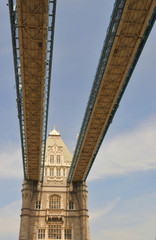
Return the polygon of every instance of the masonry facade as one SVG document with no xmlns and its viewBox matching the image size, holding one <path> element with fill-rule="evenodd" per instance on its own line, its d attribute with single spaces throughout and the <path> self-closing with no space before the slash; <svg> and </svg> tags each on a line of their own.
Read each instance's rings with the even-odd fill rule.
<svg viewBox="0 0 156 240">
<path fill-rule="evenodd" d="M 44 173 L 44 179 L 43 184 L 32 181 L 24 181 L 22 191 L 22 202 L 21 219 L 19 240 L 34 240 L 43 239 L 47 240 L 60 239 L 65 240 L 69 239 L 74 240 L 90 240 L 89 231 L 87 203 L 87 187 L 85 182 L 76 182 L 68 185 L 67 180 L 72 158 L 72 154 L 71 154 L 62 140 L 59 131 L 58 133 L 55 129 L 49 133 L 46 145 L 46 149 Z"/>
</svg>

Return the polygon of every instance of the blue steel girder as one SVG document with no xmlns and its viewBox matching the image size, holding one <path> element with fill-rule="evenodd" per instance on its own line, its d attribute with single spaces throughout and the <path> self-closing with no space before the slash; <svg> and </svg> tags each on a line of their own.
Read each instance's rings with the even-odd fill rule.
<svg viewBox="0 0 156 240">
<path fill-rule="evenodd" d="M 142 51 L 145 45 L 149 35 L 155 22 L 156 18 L 156 6 L 153 11 L 150 19 L 148 23 L 145 31 L 142 38 L 141 39 L 139 46 L 134 57 L 132 62 L 125 79 L 118 96 L 108 120 L 104 130 L 96 148 L 91 161 L 88 168 L 84 178 L 83 180 L 86 181 L 88 175 L 93 164 L 100 147 L 105 136 L 109 127 L 112 122 L 119 105 L 120 102 L 125 91 L 132 74 L 138 61 Z"/>
<path fill-rule="evenodd" d="M 23 163 L 24 177 L 27 181 L 28 175 L 26 149 L 25 131 L 24 122 L 23 101 L 22 90 L 21 69 L 20 58 L 19 39 L 18 32 L 17 5 L 16 0 L 8 0 L 10 16 L 11 31 L 12 37 L 13 56 L 14 62 L 14 67 L 16 86 L 17 100 L 18 114 L 20 129 L 21 142 L 22 152 Z M 42 183 L 43 179 L 44 165 L 45 149 L 47 130 L 48 113 L 49 101 L 50 86 L 51 80 L 52 56 L 53 52 L 54 30 L 55 25 L 56 5 L 56 0 L 48 0 L 48 8 L 47 25 L 47 29 L 46 52 L 45 65 L 44 88 L 43 108 L 42 125 L 42 134 L 41 153 L 40 160 L 41 158 L 40 167 L 40 180 Z"/>
<path fill-rule="evenodd" d="M 73 181 L 73 175 L 75 176 L 77 170 L 75 170 L 80 161 L 78 162 L 79 155 L 82 150 L 82 145 L 84 142 L 85 135 L 87 131 L 87 129 L 96 100 L 100 87 L 103 76 L 105 72 L 110 53 L 113 46 L 114 41 L 122 15 L 123 10 L 127 0 L 116 0 L 114 5 L 113 12 L 111 17 L 109 26 L 107 32 L 98 66 L 93 84 L 89 99 L 84 117 L 81 127 L 79 136 L 74 154 L 71 166 L 68 177 L 68 182 Z M 142 51 L 147 39 L 154 24 L 156 16 L 156 6 L 152 13 L 151 17 L 143 34 L 139 45 L 137 49 L 126 76 L 121 87 L 113 107 L 109 115 L 107 122 L 101 135 L 95 148 L 90 161 L 87 168 L 82 180 L 85 181 L 88 175 L 102 142 L 115 114 L 127 85 L 130 78 L 136 65 Z M 85 159 L 81 159 L 83 163 Z"/>
</svg>

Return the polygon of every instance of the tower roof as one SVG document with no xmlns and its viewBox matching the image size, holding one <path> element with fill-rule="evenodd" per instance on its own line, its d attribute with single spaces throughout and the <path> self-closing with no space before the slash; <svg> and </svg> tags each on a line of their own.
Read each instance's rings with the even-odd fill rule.
<svg viewBox="0 0 156 240">
<path fill-rule="evenodd" d="M 60 136 L 60 132 L 58 131 L 56 131 L 55 126 L 54 124 L 54 129 L 53 130 L 49 132 L 49 136 L 53 136 L 51 135 L 56 136 Z"/>
<path fill-rule="evenodd" d="M 56 132 L 55 125 L 53 130 L 49 132 L 49 135 L 47 139 L 46 146 L 46 152 L 47 152 L 49 147 L 53 147 L 55 144 L 60 148 L 62 149 L 64 155 L 65 161 L 72 161 L 72 155 L 65 144 L 64 143 L 62 139 L 61 138 L 60 133 L 61 132 L 57 131 Z"/>
</svg>

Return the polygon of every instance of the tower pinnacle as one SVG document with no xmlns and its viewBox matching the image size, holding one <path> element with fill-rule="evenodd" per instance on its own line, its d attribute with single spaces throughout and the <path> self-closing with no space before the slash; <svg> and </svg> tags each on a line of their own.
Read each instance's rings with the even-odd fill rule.
<svg viewBox="0 0 156 240">
<path fill-rule="evenodd" d="M 60 132 L 58 131 L 56 131 L 55 126 L 54 124 L 54 129 L 48 133 L 50 134 L 48 135 L 54 135 L 52 136 L 56 135 L 54 136 L 60 136 Z"/>
</svg>

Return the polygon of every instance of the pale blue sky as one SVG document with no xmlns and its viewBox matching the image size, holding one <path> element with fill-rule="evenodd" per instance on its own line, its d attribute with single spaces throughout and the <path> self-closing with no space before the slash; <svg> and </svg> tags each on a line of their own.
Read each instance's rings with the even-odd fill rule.
<svg viewBox="0 0 156 240">
<path fill-rule="evenodd" d="M 90 224 L 91 240 L 122 240 L 154 240 L 156 233 L 155 227 L 156 217 L 156 192 L 155 188 L 156 176 L 156 151 L 155 147 L 156 137 L 156 97 L 155 93 L 156 85 L 155 77 L 156 73 L 156 27 L 154 26 L 123 98 L 98 155 L 88 180 L 88 206 L 90 218 Z M 56 124 L 56 129 L 60 131 L 63 139 L 71 152 L 76 143 L 76 136 L 79 132 L 99 58 L 113 6 L 114 0 L 58 0 L 57 4 L 53 62 L 51 91 L 48 128 L 48 132 Z M 0 240 L 16 240 L 18 236 L 21 201 L 22 167 L 22 160 L 20 150 L 20 136 L 16 105 L 16 94 L 13 63 L 10 26 L 8 9 L 6 5 L 7 1 L 0 1 L 0 14 L 1 18 L 0 27 L 1 32 L 0 45 L 0 70 L 1 76 L 0 99 L 0 171 Z"/>
</svg>

